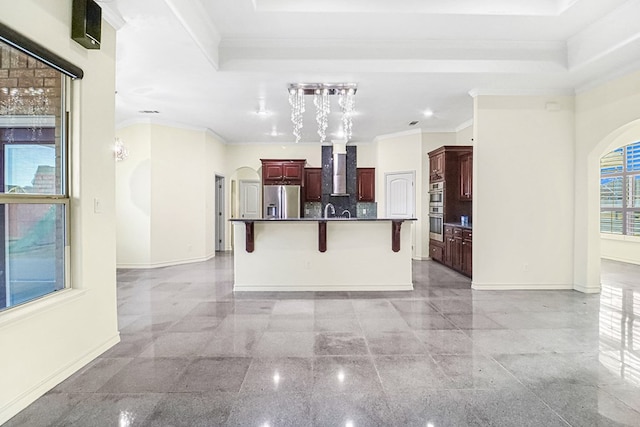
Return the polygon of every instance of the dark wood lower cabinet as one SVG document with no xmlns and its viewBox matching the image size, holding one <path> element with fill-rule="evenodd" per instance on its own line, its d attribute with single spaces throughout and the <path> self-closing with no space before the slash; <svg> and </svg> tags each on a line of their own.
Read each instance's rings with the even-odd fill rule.
<svg viewBox="0 0 640 427">
<path fill-rule="evenodd" d="M 430 242 L 430 255 L 432 259 L 441 263 L 457 271 L 470 277 L 472 276 L 472 234 L 471 230 L 465 228 L 448 225 L 444 225 L 444 242 L 442 243 L 432 240 Z"/>
<path fill-rule="evenodd" d="M 433 240 L 430 241 L 429 250 L 430 258 L 437 261 L 442 263 L 443 262 L 444 250 L 444 245 L 440 242 Z"/>
<path fill-rule="evenodd" d="M 472 276 L 472 232 L 469 230 L 463 230 L 462 245 L 462 262 L 461 269 L 462 273 L 470 277 Z"/>
</svg>

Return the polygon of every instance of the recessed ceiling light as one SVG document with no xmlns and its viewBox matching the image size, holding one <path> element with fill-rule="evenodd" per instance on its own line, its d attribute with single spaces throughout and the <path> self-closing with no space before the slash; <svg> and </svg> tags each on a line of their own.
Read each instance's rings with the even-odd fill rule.
<svg viewBox="0 0 640 427">
<path fill-rule="evenodd" d="M 258 108 L 256 112 L 257 115 L 262 116 L 266 116 L 270 114 L 270 112 L 266 110 L 265 101 L 262 99 L 260 99 L 258 103 Z"/>
<path fill-rule="evenodd" d="M 424 116 L 428 118 L 433 117 L 434 113 L 432 110 L 425 110 L 423 114 L 424 114 Z"/>
</svg>

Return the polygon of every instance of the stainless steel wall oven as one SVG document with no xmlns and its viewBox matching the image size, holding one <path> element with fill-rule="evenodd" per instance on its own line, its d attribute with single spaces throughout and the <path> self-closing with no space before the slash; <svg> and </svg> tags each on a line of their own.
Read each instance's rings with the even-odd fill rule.
<svg viewBox="0 0 640 427">
<path fill-rule="evenodd" d="M 429 237 L 435 240 L 444 241 L 443 230 L 444 197 L 444 182 L 436 182 L 429 185 L 429 218 L 430 228 Z"/>
</svg>

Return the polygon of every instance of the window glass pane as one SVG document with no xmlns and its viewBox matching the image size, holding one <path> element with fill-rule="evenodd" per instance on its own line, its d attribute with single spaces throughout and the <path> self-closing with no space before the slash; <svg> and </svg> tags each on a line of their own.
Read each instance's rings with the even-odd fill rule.
<svg viewBox="0 0 640 427">
<path fill-rule="evenodd" d="M 631 211 L 633 212 L 628 212 L 627 217 L 627 235 L 640 236 L 640 211 Z"/>
<path fill-rule="evenodd" d="M 63 194 L 63 150 L 61 125 L 63 121 L 62 95 L 64 84 L 64 77 L 60 72 L 19 51 L 0 42 L 0 142 L 4 157 L 2 161 L 4 169 L 0 179 L 0 192 L 8 193 L 51 194 Z M 36 178 L 49 180 L 48 184 L 43 187 L 41 182 L 31 182 Z"/>
<path fill-rule="evenodd" d="M 618 174 L 623 172 L 623 164 L 624 150 L 623 148 L 619 148 L 606 155 L 601 158 L 601 174 L 604 175 L 614 174 Z"/>
<path fill-rule="evenodd" d="M 627 146 L 627 154 L 626 158 L 627 172 L 640 172 L 640 142 L 638 142 Z"/>
<path fill-rule="evenodd" d="M 55 165 L 56 159 L 55 146 L 48 144 L 13 144 L 5 146 L 5 193 L 12 193 L 39 194 L 56 194 L 56 189 Z"/>
<path fill-rule="evenodd" d="M 623 182 L 624 182 L 623 177 L 609 177 L 607 178 L 601 178 L 601 207 L 604 208 L 611 207 L 622 208 L 623 206 L 624 195 Z"/>
<path fill-rule="evenodd" d="M 64 259 L 65 247 L 64 212 L 65 204 L 23 204 L 13 203 L 0 205 L 0 217 L 4 217 L 6 240 L 1 252 L 0 267 L 4 285 L 0 291 L 0 309 L 13 306 L 48 294 L 64 288 Z"/>
<path fill-rule="evenodd" d="M 600 231 L 604 233 L 622 234 L 623 222 L 623 216 L 621 211 L 602 211 L 600 221 Z"/>
<path fill-rule="evenodd" d="M 630 192 L 629 207 L 634 208 L 640 208 L 640 175 L 629 176 L 630 184 Z"/>
<path fill-rule="evenodd" d="M 0 42 L 0 191 L 3 195 L 3 202 L 0 206 L 0 311 L 65 288 L 65 256 L 66 226 L 65 203 L 53 202 L 47 195 L 67 196 L 64 182 L 66 162 L 63 140 L 64 108 L 63 101 L 66 78 L 58 71 L 44 63 Z"/>
</svg>

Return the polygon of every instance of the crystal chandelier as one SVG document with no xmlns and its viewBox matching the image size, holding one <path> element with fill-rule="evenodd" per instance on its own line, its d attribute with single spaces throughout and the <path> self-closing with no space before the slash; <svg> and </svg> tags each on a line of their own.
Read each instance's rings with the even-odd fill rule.
<svg viewBox="0 0 640 427">
<path fill-rule="evenodd" d="M 316 108 L 316 121 L 318 125 L 317 133 L 320 137 L 320 142 L 323 143 L 326 139 L 326 131 L 329 123 L 329 115 L 331 111 L 330 98 L 331 95 L 338 95 L 338 102 L 342 115 L 342 123 L 344 139 L 348 141 L 352 135 L 352 121 L 355 105 L 355 96 L 358 86 L 354 83 L 327 84 L 321 83 L 312 83 L 310 84 L 290 84 L 288 89 L 289 93 L 289 102 L 291 106 L 291 120 L 293 124 L 293 134 L 296 138 L 296 142 L 299 142 L 301 138 L 301 130 L 303 126 L 303 115 L 305 111 L 305 95 L 312 95 L 314 104 Z"/>
<path fill-rule="evenodd" d="M 122 161 L 126 160 L 129 154 L 128 150 L 120 138 L 116 138 L 115 143 L 114 150 L 114 154 L 116 161 Z"/>
</svg>

